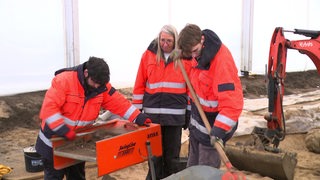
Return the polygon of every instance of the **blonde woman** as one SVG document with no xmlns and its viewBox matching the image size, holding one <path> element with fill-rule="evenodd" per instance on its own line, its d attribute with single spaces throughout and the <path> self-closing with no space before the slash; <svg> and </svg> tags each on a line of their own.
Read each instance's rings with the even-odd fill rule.
<svg viewBox="0 0 320 180">
<path fill-rule="evenodd" d="M 188 89 L 182 74 L 178 66 L 169 57 L 171 53 L 177 46 L 177 39 L 178 37 L 176 29 L 171 25 L 164 25 L 161 29 L 158 35 L 151 43 L 145 52 L 143 53 L 137 74 L 135 84 L 133 91 L 133 104 L 140 109 L 151 118 L 153 123 L 157 123 L 161 125 L 162 139 L 162 145 L 163 153 L 162 157 L 156 157 L 154 160 L 156 175 L 156 179 L 162 179 L 180 170 L 178 165 L 181 146 L 181 140 L 182 128 L 187 128 L 189 116 L 187 112 L 188 100 Z M 189 61 L 182 61 L 187 72 L 189 72 L 191 65 Z M 151 179 L 150 170 L 146 179 Z"/>
</svg>

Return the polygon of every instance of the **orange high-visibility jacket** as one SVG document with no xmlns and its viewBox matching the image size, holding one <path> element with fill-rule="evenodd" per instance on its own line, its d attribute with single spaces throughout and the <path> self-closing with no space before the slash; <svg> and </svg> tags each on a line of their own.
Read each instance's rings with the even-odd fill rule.
<svg viewBox="0 0 320 180">
<path fill-rule="evenodd" d="M 238 71 L 233 58 L 228 48 L 224 45 L 213 31 L 204 29 L 203 34 L 205 38 L 201 56 L 200 58 L 193 61 L 195 68 L 192 68 L 190 76 L 190 80 L 197 95 L 201 105 L 212 127 L 214 135 L 226 141 L 229 133 L 233 133 L 237 129 L 238 120 L 243 108 L 243 93 L 240 79 L 238 73 Z M 190 131 L 196 138 L 204 144 L 210 146 L 210 138 L 198 111 L 192 100 L 191 107 L 191 118 L 190 125 L 191 123 Z"/>
<path fill-rule="evenodd" d="M 51 157 L 52 153 L 52 144 L 49 139 L 54 135 L 64 136 L 70 129 L 75 130 L 93 124 L 97 118 L 101 109 L 102 108 L 127 119 L 132 122 L 141 112 L 136 108 L 108 82 L 105 86 L 101 86 L 94 91 L 86 94 L 85 79 L 83 74 L 84 64 L 75 67 L 64 71 L 59 71 L 52 81 L 51 87 L 47 90 L 40 113 L 41 124 L 41 128 L 36 146 L 37 152 L 46 157 Z"/>
<path fill-rule="evenodd" d="M 184 78 L 178 65 L 172 61 L 165 62 L 162 58 L 159 64 L 156 60 L 156 52 L 158 48 L 154 40 L 149 46 L 147 50 L 143 53 L 137 74 L 133 92 L 133 97 L 132 102 L 137 108 L 141 109 L 150 116 L 153 122 L 163 125 L 167 125 L 180 126 L 185 124 L 185 115 L 188 103 L 188 89 Z M 188 74 L 191 67 L 191 61 L 182 60 L 182 62 Z"/>
</svg>

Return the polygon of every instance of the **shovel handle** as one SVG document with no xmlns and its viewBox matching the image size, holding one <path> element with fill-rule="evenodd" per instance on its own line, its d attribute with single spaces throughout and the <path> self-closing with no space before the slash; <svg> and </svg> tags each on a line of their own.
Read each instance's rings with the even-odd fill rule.
<svg viewBox="0 0 320 180">
<path fill-rule="evenodd" d="M 210 133 L 211 129 L 211 127 L 207 118 L 202 108 L 198 98 L 189 79 L 184 67 L 180 59 L 177 59 L 178 66 L 179 66 L 185 80 L 190 92 L 193 99 L 203 121 L 208 133 Z M 217 142 L 216 141 L 214 145 L 222 161 L 228 169 L 234 168 L 233 167 L 224 150 L 222 146 Z"/>
</svg>

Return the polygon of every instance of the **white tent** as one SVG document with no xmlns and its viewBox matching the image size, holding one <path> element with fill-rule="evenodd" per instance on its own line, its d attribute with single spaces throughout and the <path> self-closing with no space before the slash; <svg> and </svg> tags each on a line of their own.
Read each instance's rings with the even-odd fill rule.
<svg viewBox="0 0 320 180">
<path fill-rule="evenodd" d="M 274 28 L 279 26 L 289 29 L 299 29 L 320 30 L 319 12 L 320 0 L 276 0 L 262 1 L 244 0 L 240 1 L 230 0 L 223 1 L 215 0 L 200 0 L 196 1 L 188 0 L 138 0 L 134 1 L 130 0 L 111 1 L 99 0 L 84 1 L 72 0 L 55 1 L 51 0 L 0 0 L 0 57 L 2 73 L 0 75 L 0 95 L 4 95 L 45 89 L 49 87 L 54 71 L 60 68 L 84 62 L 91 56 L 103 57 L 111 67 L 111 83 L 117 88 L 133 86 L 140 58 L 150 42 L 157 34 L 160 28 L 165 24 L 173 24 L 179 31 L 188 23 L 196 23 L 203 29 L 209 28 L 215 31 L 232 52 L 239 70 L 247 71 L 257 74 L 264 74 L 269 52 L 270 41 Z M 287 71 L 302 71 L 315 68 L 311 60 L 295 51 L 288 52 Z"/>
</svg>

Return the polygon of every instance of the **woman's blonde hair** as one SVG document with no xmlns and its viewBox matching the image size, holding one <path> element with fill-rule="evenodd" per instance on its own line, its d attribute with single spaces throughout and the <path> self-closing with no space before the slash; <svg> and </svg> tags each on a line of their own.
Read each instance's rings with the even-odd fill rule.
<svg viewBox="0 0 320 180">
<path fill-rule="evenodd" d="M 164 25 L 161 29 L 158 35 L 157 40 L 157 46 L 158 46 L 156 55 L 156 59 L 157 63 L 159 63 L 161 59 L 161 58 L 165 59 L 164 55 L 161 49 L 160 42 L 160 37 L 162 32 L 168 33 L 169 34 L 173 36 L 174 38 L 174 46 L 173 51 L 176 47 L 177 49 L 177 43 L 178 35 L 177 31 L 175 27 L 171 25 Z"/>
</svg>

